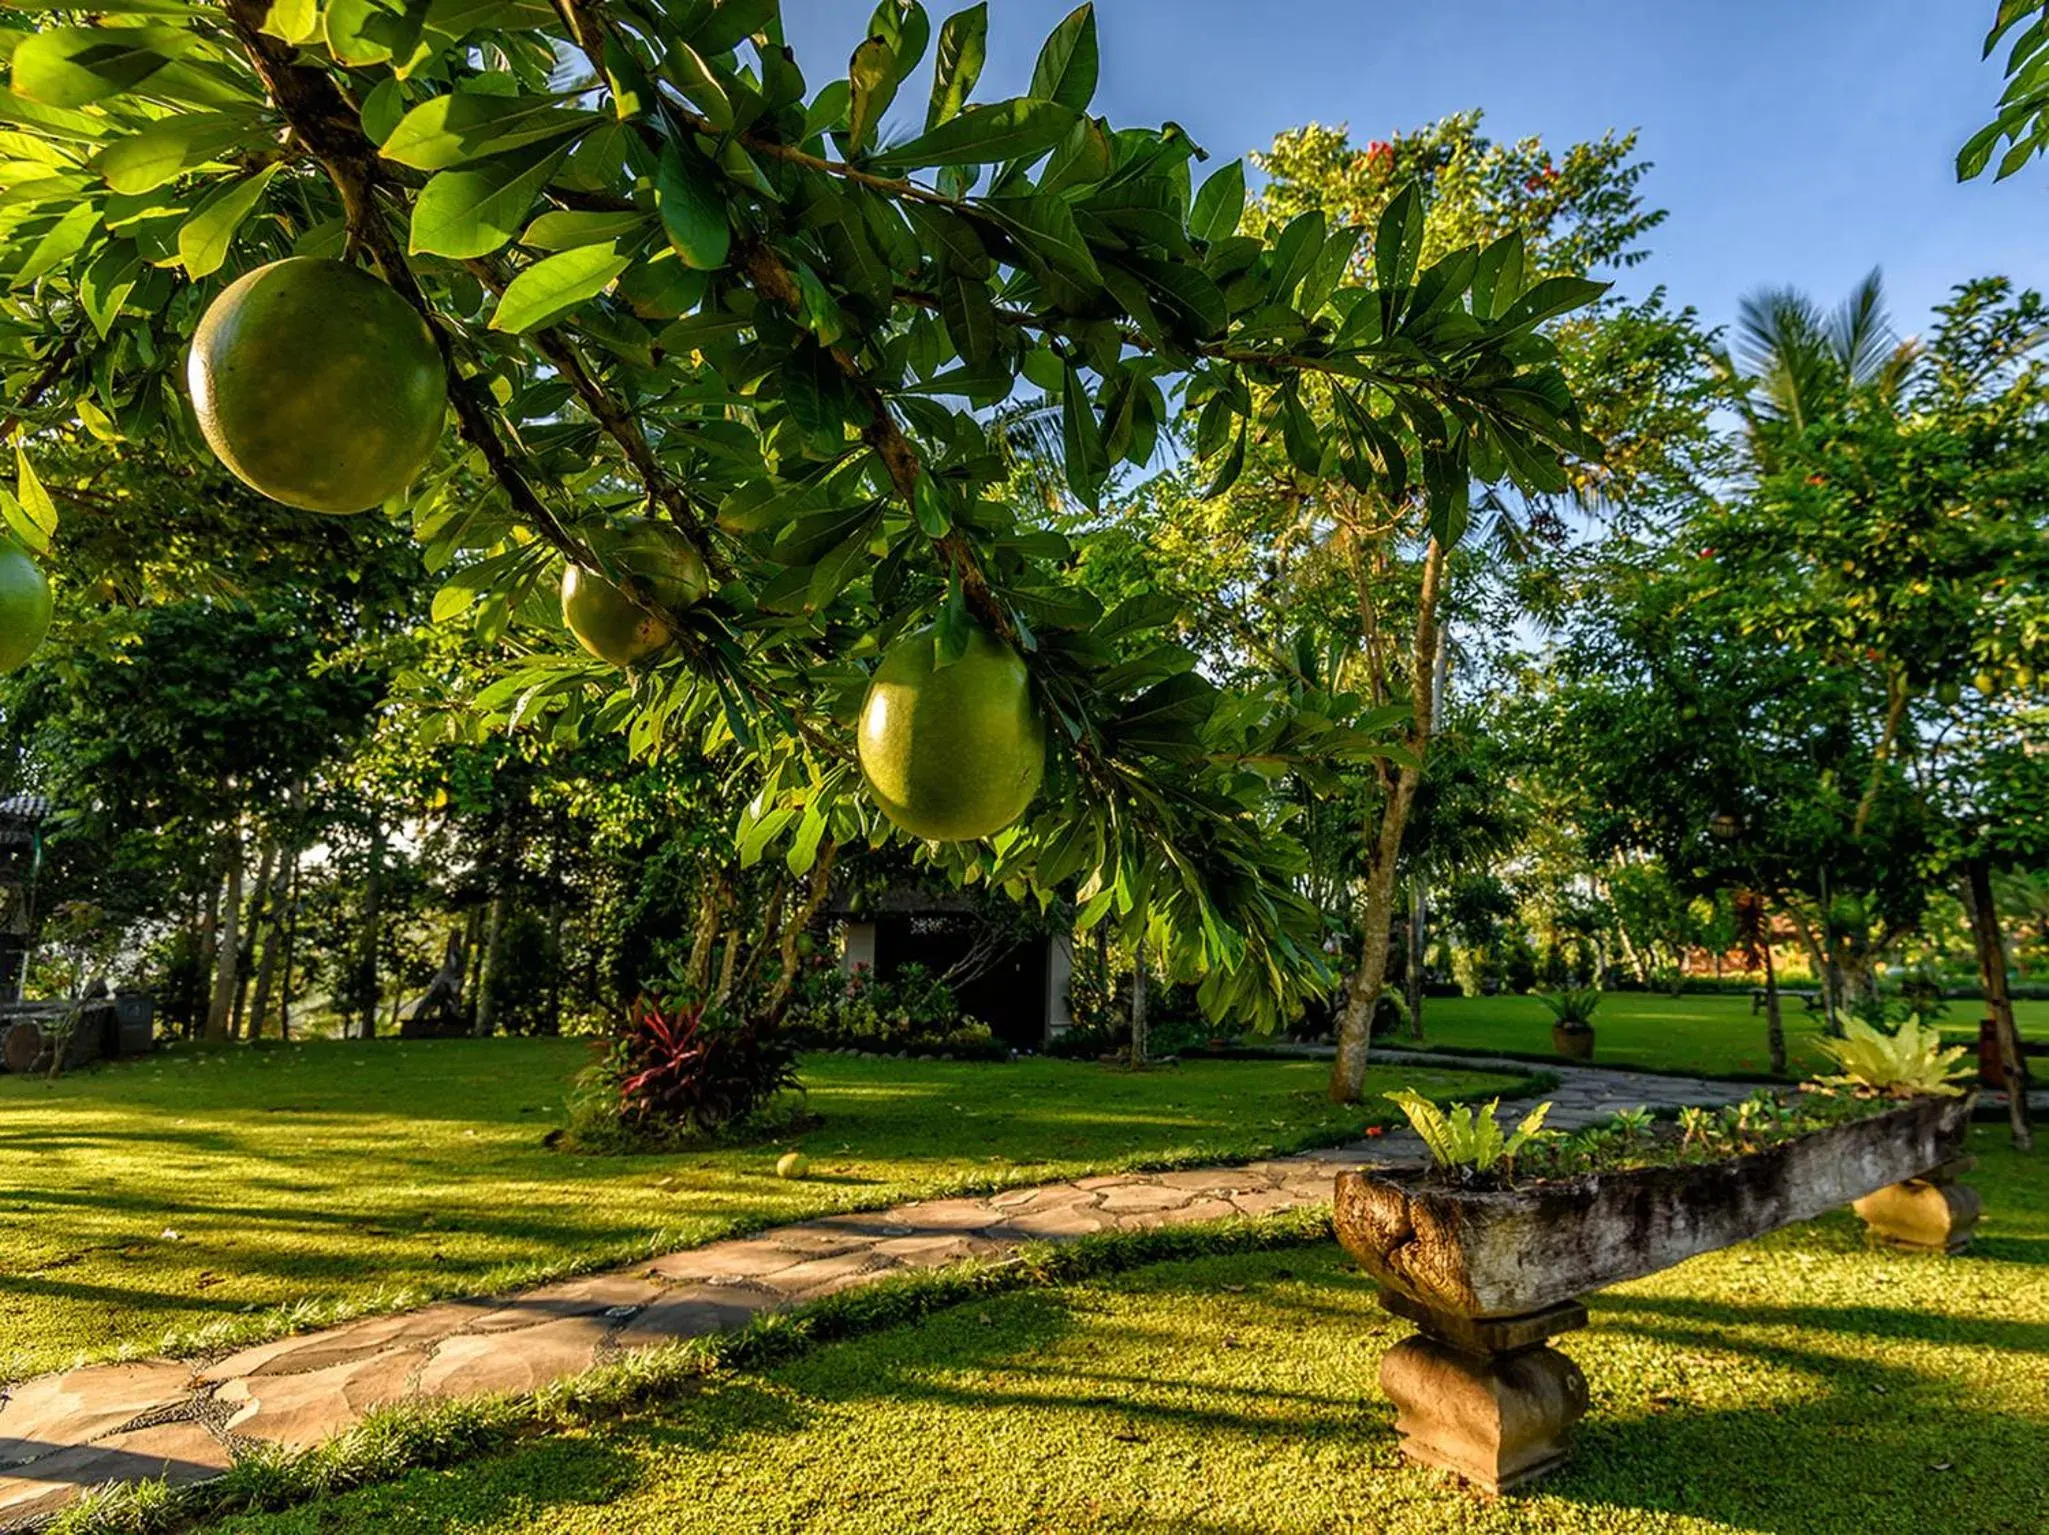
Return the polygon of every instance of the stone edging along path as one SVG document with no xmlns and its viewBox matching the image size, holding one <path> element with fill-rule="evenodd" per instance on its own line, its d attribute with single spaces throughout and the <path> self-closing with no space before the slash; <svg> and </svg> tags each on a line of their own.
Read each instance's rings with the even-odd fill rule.
<svg viewBox="0 0 2049 1535">
<path fill-rule="evenodd" d="M 1374 1140 L 1236 1166 L 1108 1175 L 821 1218 L 507 1296 L 450 1301 L 276 1340 L 215 1358 L 92 1365 L 19 1383 L 0 1400 L 0 1530 L 34 1525 L 95 1485 L 157 1479 L 189 1484 L 222 1474 L 241 1449 L 264 1443 L 303 1448 L 327 1440 L 377 1407 L 397 1401 L 529 1392 L 637 1349 L 740 1328 L 760 1313 L 793 1307 L 891 1275 L 1002 1255 L 1025 1243 L 1271 1213 L 1329 1202 L 1336 1167 L 1421 1160 L 1421 1143 L 1404 1129 Z M 1750 1093 L 1752 1085 L 1559 1065 L 1550 1124 L 1570 1130 L 1632 1107 L 1718 1106 Z M 1528 1072 L 1530 1063 L 1379 1052 L 1379 1061 Z"/>
</svg>

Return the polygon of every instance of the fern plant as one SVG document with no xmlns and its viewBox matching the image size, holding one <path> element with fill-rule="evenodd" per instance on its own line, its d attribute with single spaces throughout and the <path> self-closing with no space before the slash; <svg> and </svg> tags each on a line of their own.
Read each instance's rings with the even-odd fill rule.
<svg viewBox="0 0 2049 1535">
<path fill-rule="evenodd" d="M 1499 1098 L 1478 1110 L 1467 1104 L 1454 1105 L 1448 1112 L 1410 1088 L 1384 1095 L 1400 1107 L 1438 1167 L 1483 1173 L 1512 1158 L 1541 1128 L 1553 1104 L 1547 1100 L 1524 1117 L 1514 1132 L 1504 1135 L 1495 1117 Z"/>
<path fill-rule="evenodd" d="M 1820 1039 L 1815 1043 L 1843 1070 L 1841 1075 L 1821 1079 L 1829 1084 L 1859 1087 L 1900 1098 L 1928 1095 L 1959 1096 L 1965 1089 L 1951 1079 L 1956 1076 L 1955 1063 L 1967 1053 L 1964 1047 L 1942 1047 L 1938 1029 L 1914 1014 L 1892 1035 L 1854 1018 L 1846 1019 L 1841 1040 Z"/>
</svg>

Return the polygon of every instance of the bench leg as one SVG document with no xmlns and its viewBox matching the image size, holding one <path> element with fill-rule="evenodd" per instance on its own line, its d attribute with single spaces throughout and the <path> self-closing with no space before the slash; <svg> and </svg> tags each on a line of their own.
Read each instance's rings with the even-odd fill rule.
<svg viewBox="0 0 2049 1535">
<path fill-rule="evenodd" d="M 1856 1201 L 1853 1207 L 1876 1242 L 1911 1250 L 1957 1254 L 1969 1245 L 1982 1209 L 1978 1191 L 1958 1179 L 1974 1165 L 1974 1159 L 1965 1156 L 1915 1178 L 1883 1188 Z"/>
<path fill-rule="evenodd" d="M 1549 1336 L 1586 1325 L 1585 1307 L 1574 1301 L 1528 1317 L 1483 1321 L 1438 1316 L 1397 1297 L 1383 1294 L 1383 1305 L 1419 1324 L 1420 1331 L 1396 1344 L 1383 1359 L 1379 1382 L 1395 1405 L 1404 1454 L 1413 1461 L 1452 1472 L 1488 1492 L 1500 1493 L 1544 1475 L 1570 1458 L 1572 1429 L 1589 1406 L 1586 1379 L 1572 1359 L 1545 1345 Z"/>
</svg>

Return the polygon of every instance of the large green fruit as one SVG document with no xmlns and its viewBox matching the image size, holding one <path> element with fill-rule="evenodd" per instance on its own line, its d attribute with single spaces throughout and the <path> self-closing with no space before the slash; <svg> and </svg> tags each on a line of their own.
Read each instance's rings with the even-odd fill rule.
<svg viewBox="0 0 2049 1535">
<path fill-rule="evenodd" d="M 858 732 L 858 756 L 871 793 L 890 820 L 909 833 L 933 841 L 975 840 L 1001 831 L 1024 814 L 1040 788 L 1044 772 L 1045 726 L 1031 696 L 1026 668 L 1013 648 L 976 629 L 964 654 L 950 665 L 935 667 L 935 632 L 928 628 L 902 638 L 885 656 L 869 685 Z"/>
<path fill-rule="evenodd" d="M 0 674 L 15 672 L 28 661 L 40 645 L 51 621 L 52 593 L 41 570 L 27 553 L 12 545 L 0 544 Z"/>
<path fill-rule="evenodd" d="M 565 572 L 562 589 L 563 620 L 588 652 L 618 667 L 631 667 L 657 654 L 674 639 L 670 626 L 634 602 L 619 586 L 572 564 Z M 638 578 L 655 604 L 672 611 L 688 607 L 703 598 L 709 584 L 704 560 L 688 539 L 673 524 L 630 518 L 596 548 L 612 569 Z"/>
<path fill-rule="evenodd" d="M 238 478 L 270 498 L 305 509 L 336 513 L 362 512 L 400 493 L 430 458 L 443 430 L 448 391 L 441 355 L 424 321 L 391 287 L 359 268 L 330 259 L 292 258 L 264 266 L 232 283 L 209 307 L 195 335 L 189 362 L 189 385 L 201 429 L 213 451 Z"/>
</svg>

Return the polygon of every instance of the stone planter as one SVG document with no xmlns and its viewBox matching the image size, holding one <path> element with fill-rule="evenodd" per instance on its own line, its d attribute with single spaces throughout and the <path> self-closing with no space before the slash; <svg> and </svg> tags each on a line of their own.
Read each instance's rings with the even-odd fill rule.
<svg viewBox="0 0 2049 1535">
<path fill-rule="evenodd" d="M 1596 1036 L 1593 1028 L 1569 1029 L 1564 1024 L 1553 1024 L 1551 1032 L 1555 1050 L 1562 1058 L 1578 1061 L 1587 1061 L 1593 1057 Z"/>
<path fill-rule="evenodd" d="M 1627 1171 L 1493 1191 L 1434 1186 L 1422 1172 L 1345 1171 L 1337 1177 L 1335 1219 L 1339 1241 L 1381 1285 L 1383 1304 L 1420 1327 L 1382 1362 L 1381 1383 L 1397 1406 L 1405 1450 L 1412 1458 L 1449 1469 L 1492 1491 L 1504 1490 L 1549 1470 L 1569 1454 L 1570 1430 L 1586 1408 L 1585 1382 L 1572 1362 L 1544 1345 L 1549 1336 L 1585 1325 L 1584 1295 L 1854 1202 L 1880 1240 L 1944 1252 L 1962 1248 L 1978 1213 L 1975 1193 L 1955 1183 L 1972 1100 L 1931 1098 L 1810 1134 L 1755 1154 L 1708 1164 Z"/>
</svg>

